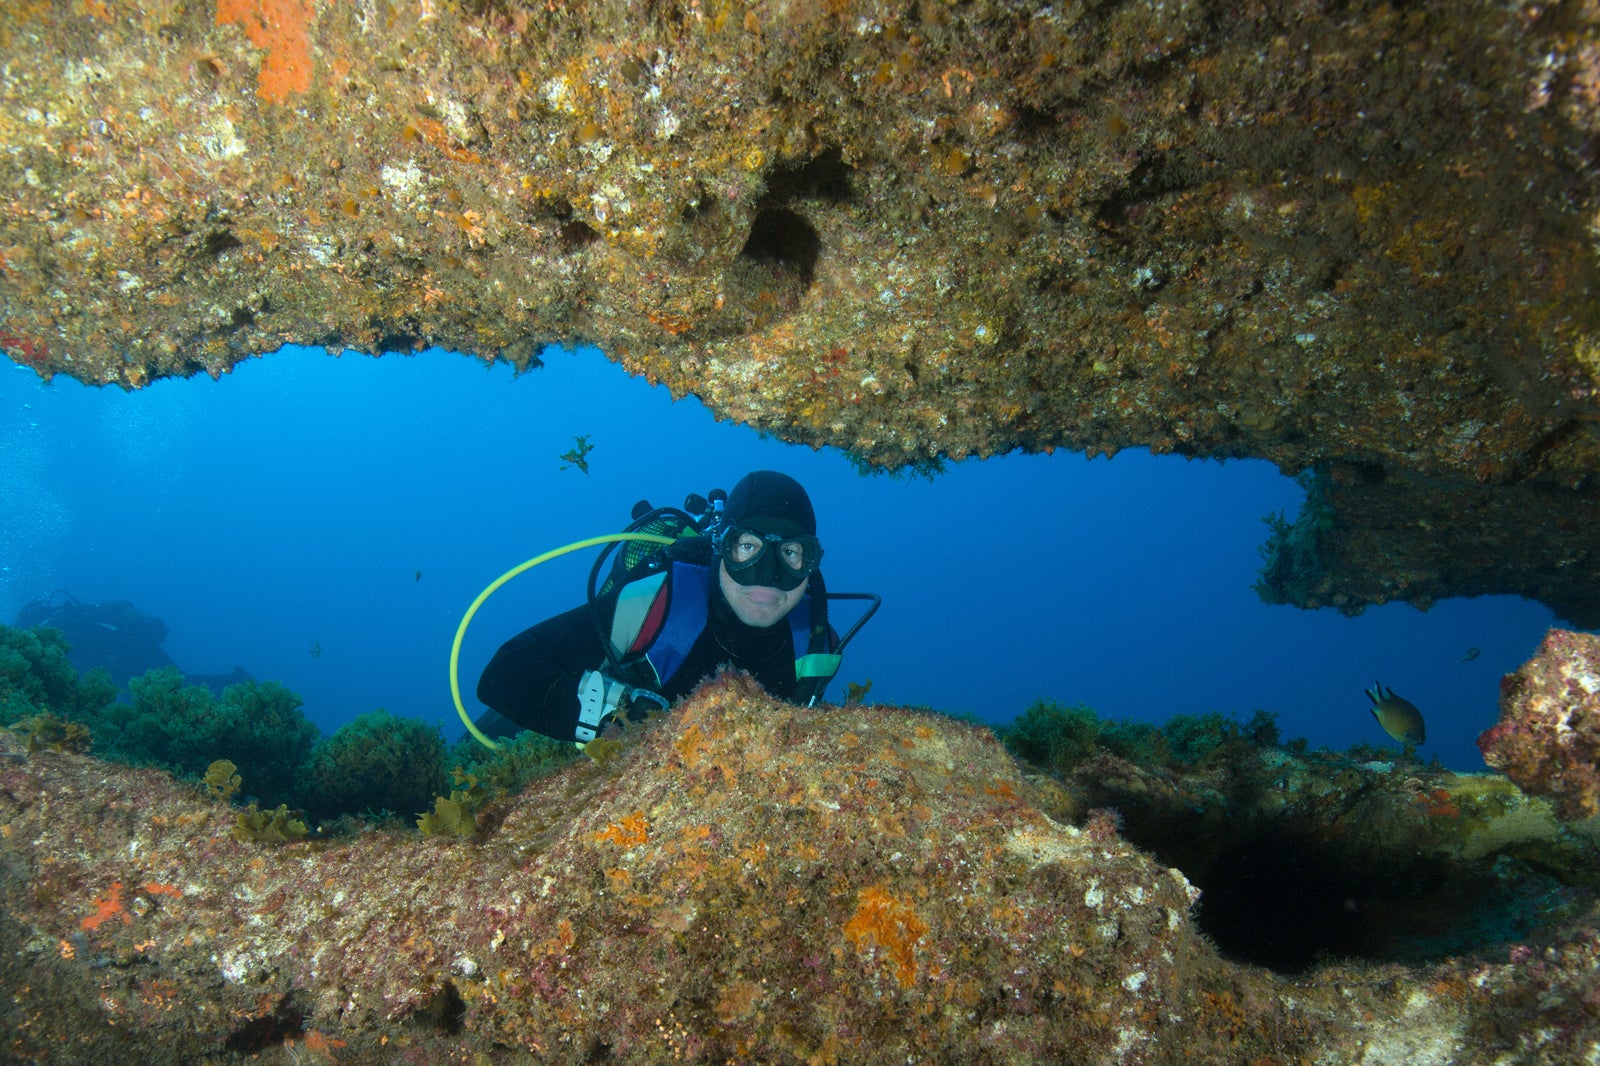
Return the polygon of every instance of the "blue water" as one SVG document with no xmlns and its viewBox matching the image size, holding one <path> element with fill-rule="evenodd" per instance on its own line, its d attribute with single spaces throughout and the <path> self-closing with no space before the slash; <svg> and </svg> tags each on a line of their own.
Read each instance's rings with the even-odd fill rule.
<svg viewBox="0 0 1600 1066">
<path fill-rule="evenodd" d="M 954 465 L 935 481 L 860 477 L 842 453 L 785 444 L 717 420 L 700 404 L 628 376 L 593 350 L 547 352 L 545 368 L 521 376 L 446 352 L 373 358 L 293 348 L 242 365 L 222 380 L 164 381 L 137 393 L 87 388 L 64 377 L 44 386 L 30 370 L 0 359 L 0 620 L 10 622 L 24 602 L 62 588 L 84 602 L 127 599 L 170 625 L 166 649 L 188 673 L 223 673 L 235 665 L 293 688 L 324 732 L 376 707 L 441 723 L 452 738 L 460 733 L 447 682 L 448 650 L 462 613 L 484 586 L 513 565 L 557 545 L 621 528 L 635 499 L 675 505 L 759 467 L 782 469 L 807 484 L 817 510 L 830 589 L 880 592 L 883 610 L 852 644 L 830 697 L 841 698 L 844 681 L 872 682 L 871 700 L 925 705 L 1005 723 L 1039 697 L 1093 706 L 1102 716 L 1159 722 L 1174 714 L 1277 712 L 1284 733 L 1339 748 L 1363 741 L 1399 749 L 1373 722 L 1362 690 L 1379 679 L 1424 710 L 1430 739 L 1421 752 L 1460 769 L 1482 769 L 1473 739 L 1496 720 L 1497 679 L 1527 659 L 1554 618 L 1546 607 L 1510 596 L 1444 602 L 1425 613 L 1401 603 L 1356 616 L 1262 605 L 1252 590 L 1268 511 L 1297 512 L 1303 493 L 1266 462 L 1200 462 L 1125 450 L 1113 460 L 1018 455 Z M 581 602 L 591 553 L 547 563 L 510 583 L 477 614 L 462 650 L 462 688 L 471 714 L 476 675 L 501 640 L 538 619 Z M 588 475 L 561 461 L 580 434 L 592 439 Z"/>
</svg>

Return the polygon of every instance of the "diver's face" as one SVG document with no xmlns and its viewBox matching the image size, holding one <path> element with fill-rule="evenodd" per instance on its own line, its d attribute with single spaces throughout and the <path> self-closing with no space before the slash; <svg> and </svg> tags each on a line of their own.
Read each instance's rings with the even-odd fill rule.
<svg viewBox="0 0 1600 1066">
<path fill-rule="evenodd" d="M 786 591 L 767 585 L 742 585 L 733 580 L 724 564 L 719 564 L 719 584 L 724 597 L 739 620 L 749 626 L 761 628 L 769 627 L 784 619 L 794 608 L 805 594 L 809 583 L 809 576 L 794 588 Z"/>
</svg>

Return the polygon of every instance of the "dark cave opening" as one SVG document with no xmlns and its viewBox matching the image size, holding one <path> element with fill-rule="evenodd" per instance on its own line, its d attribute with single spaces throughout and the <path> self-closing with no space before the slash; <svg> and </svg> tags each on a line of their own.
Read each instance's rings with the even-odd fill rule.
<svg viewBox="0 0 1600 1066">
<path fill-rule="evenodd" d="M 283 995 L 273 1004 L 271 1010 L 246 1020 L 224 1040 L 223 1047 L 226 1051 L 251 1055 L 283 1044 L 302 1035 L 304 1031 L 305 1009 L 290 995 Z"/>
<path fill-rule="evenodd" d="M 830 147 L 800 165 L 775 167 L 766 177 L 767 198 L 770 202 L 798 199 L 840 203 L 849 201 L 853 195 L 851 185 L 855 170 L 844 161 L 842 151 L 836 147 Z"/>
<path fill-rule="evenodd" d="M 768 207 L 760 210 L 753 220 L 748 238 L 740 254 L 743 259 L 793 270 L 803 287 L 811 285 L 821 248 L 820 239 L 815 229 L 800 215 L 788 209 Z"/>
<path fill-rule="evenodd" d="M 1123 837 L 1183 872 L 1202 892 L 1195 916 L 1198 927 L 1227 959 L 1293 977 L 1333 961 L 1350 960 L 1420 964 L 1453 955 L 1475 954 L 1520 941 L 1568 911 L 1589 890 L 1568 884 L 1535 864 L 1506 854 L 1469 863 L 1437 855 L 1407 854 L 1363 845 L 1343 827 L 1291 820 L 1235 819 L 1142 819 L 1127 813 Z"/>
</svg>

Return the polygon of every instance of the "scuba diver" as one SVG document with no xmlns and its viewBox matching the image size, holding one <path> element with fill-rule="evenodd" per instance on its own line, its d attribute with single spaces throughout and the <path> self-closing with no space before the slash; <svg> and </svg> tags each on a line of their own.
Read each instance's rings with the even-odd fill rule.
<svg viewBox="0 0 1600 1066">
<path fill-rule="evenodd" d="M 724 665 L 750 673 L 772 696 L 798 703 L 814 703 L 839 668 L 839 651 L 876 609 L 878 598 L 873 594 L 827 593 L 818 567 L 823 555 L 811 501 L 801 484 L 783 473 L 763 470 L 746 475 L 730 492 L 690 497 L 683 511 L 636 506 L 634 529 L 670 530 L 671 545 L 617 556 L 610 577 L 597 593 L 595 582 L 607 553 L 597 560 L 589 580 L 589 602 L 532 626 L 503 644 L 481 675 L 476 694 L 488 708 L 474 723 L 485 736 L 509 736 L 522 727 L 563 741 L 589 742 L 612 721 L 626 718 L 629 703 L 665 709 Z M 828 599 L 871 599 L 871 606 L 841 639 L 827 622 Z"/>
</svg>

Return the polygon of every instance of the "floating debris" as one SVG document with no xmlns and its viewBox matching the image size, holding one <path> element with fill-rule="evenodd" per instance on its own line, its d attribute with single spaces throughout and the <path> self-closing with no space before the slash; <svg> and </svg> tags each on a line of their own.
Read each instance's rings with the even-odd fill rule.
<svg viewBox="0 0 1600 1066">
<path fill-rule="evenodd" d="M 564 462 L 560 469 L 564 471 L 571 467 L 575 467 L 585 474 L 589 473 L 587 457 L 594 447 L 588 435 L 581 435 L 573 438 L 576 446 L 559 457 Z"/>
</svg>

